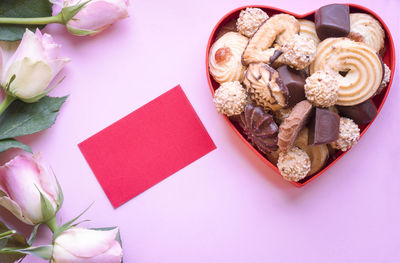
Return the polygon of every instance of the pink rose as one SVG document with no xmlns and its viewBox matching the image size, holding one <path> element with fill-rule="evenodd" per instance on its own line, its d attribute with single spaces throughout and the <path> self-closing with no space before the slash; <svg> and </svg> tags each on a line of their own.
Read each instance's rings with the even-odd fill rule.
<svg viewBox="0 0 400 263">
<path fill-rule="evenodd" d="M 107 27 L 121 19 L 128 17 L 128 12 L 129 0 L 91 0 L 70 20 L 68 21 L 66 25 L 69 32 L 75 35 L 91 35 L 96 34 L 107 28 Z M 54 13 L 58 13 L 61 8 L 76 6 L 86 1 L 80 0 L 53 0 L 52 2 L 56 4 L 53 6 Z"/>
<path fill-rule="evenodd" d="M 59 56 L 60 45 L 54 42 L 53 38 L 47 34 L 42 35 L 40 30 L 36 30 L 36 34 L 27 29 L 24 34 L 21 42 L 13 56 L 5 63 L 5 68 L 2 69 L 2 83 L 4 88 L 8 82 L 10 84 L 6 91 L 10 95 L 18 98 L 26 102 L 35 102 L 46 94 L 46 90 L 51 82 L 70 59 Z M 11 82 L 14 75 L 16 77 Z"/>
<path fill-rule="evenodd" d="M 55 239 L 52 259 L 54 263 L 121 263 L 122 259 L 122 247 L 116 239 L 119 231 L 118 228 L 104 231 L 79 228 L 71 228 L 63 233 Z"/>
<path fill-rule="evenodd" d="M 19 155 L 0 168 L 0 205 L 6 208 L 18 218 L 27 224 L 34 225 L 45 222 L 52 218 L 61 205 L 59 190 L 52 170 L 40 160 L 38 156 L 28 157 L 23 155 Z M 43 213 L 41 199 L 41 195 L 47 200 L 50 206 L 45 213 Z M 47 214 L 49 218 L 44 218 L 43 214 Z"/>
</svg>

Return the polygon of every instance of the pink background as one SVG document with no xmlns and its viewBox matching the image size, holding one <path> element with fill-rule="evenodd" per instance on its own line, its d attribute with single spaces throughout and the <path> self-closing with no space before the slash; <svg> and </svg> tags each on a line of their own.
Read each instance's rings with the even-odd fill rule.
<svg viewBox="0 0 400 263">
<path fill-rule="evenodd" d="M 51 95 L 71 94 L 54 127 L 44 132 L 23 138 L 52 165 L 64 189 L 65 202 L 58 219 L 65 222 L 78 214 L 94 201 L 94 205 L 82 218 L 93 220 L 85 226 L 96 227 L 119 225 L 121 229 L 124 246 L 124 260 L 128 263 L 163 263 L 280 262 L 285 263 L 320 262 L 329 263 L 346 262 L 387 263 L 398 262 L 400 255 L 400 208 L 399 143 L 396 137 L 400 132 L 398 113 L 400 109 L 399 78 L 395 78 L 390 94 L 378 118 L 360 142 L 338 163 L 318 179 L 301 189 L 296 188 L 282 179 L 253 154 L 235 134 L 213 107 L 205 73 L 205 51 L 208 37 L 217 21 L 228 11 L 246 4 L 260 4 L 271 5 L 301 13 L 317 8 L 331 1 L 240 1 L 236 0 L 202 1 L 153 1 L 145 0 L 134 2 L 131 8 L 131 17 L 117 24 L 102 34 L 95 37 L 84 38 L 72 37 L 58 24 L 46 28 L 64 47 L 63 52 L 73 60 L 62 73 L 68 77 Z M 214 151 L 117 209 L 113 209 L 77 147 L 78 143 L 176 85 L 180 83 L 218 148 Z M 400 41 L 398 12 L 400 4 L 397 0 L 352 1 L 373 9 L 385 20 L 392 32 L 396 43 Z M 0 209 L 1 217 L 23 233 L 27 233 L 32 229 L 17 222 L 5 209 Z M 44 227 L 39 230 L 38 245 L 49 239 L 49 231 Z M 0 156 L 2 163 L 18 151 L 12 151 Z M 26 262 L 34 263 L 43 261 L 27 258 Z"/>
</svg>

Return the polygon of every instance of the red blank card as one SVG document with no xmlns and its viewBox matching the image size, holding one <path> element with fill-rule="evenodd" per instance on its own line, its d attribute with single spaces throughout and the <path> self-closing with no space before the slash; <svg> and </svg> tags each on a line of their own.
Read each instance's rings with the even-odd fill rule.
<svg viewBox="0 0 400 263">
<path fill-rule="evenodd" d="M 214 144 L 180 86 L 177 86 L 108 127 L 79 144 L 80 149 L 105 192 L 114 207 L 119 206 L 216 148 Z"/>
</svg>

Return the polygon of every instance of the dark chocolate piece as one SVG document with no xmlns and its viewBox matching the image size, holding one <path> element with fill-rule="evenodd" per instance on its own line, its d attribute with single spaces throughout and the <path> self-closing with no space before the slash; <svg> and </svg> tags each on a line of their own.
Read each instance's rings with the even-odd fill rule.
<svg viewBox="0 0 400 263">
<path fill-rule="evenodd" d="M 315 16 L 315 21 L 316 31 L 319 38 L 322 41 L 327 38 L 332 37 L 346 37 L 350 32 L 350 25 L 349 6 L 342 4 L 330 4 L 322 7 L 316 11 Z"/>
<path fill-rule="evenodd" d="M 377 113 L 377 109 L 375 105 L 371 99 L 368 100 L 360 104 L 353 106 L 336 106 L 339 111 L 340 115 L 351 119 L 356 123 L 359 125 L 366 124 L 372 121 L 376 115 Z"/>
<path fill-rule="evenodd" d="M 313 112 L 312 117 L 311 124 L 309 130 L 309 139 L 308 143 L 311 145 L 320 144 L 327 144 L 338 140 L 339 136 L 340 116 L 334 112 L 327 109 L 318 108 L 316 107 Z"/>
<path fill-rule="evenodd" d="M 239 123 L 248 139 L 252 144 L 256 146 L 259 150 L 265 154 L 277 150 L 278 148 L 277 144 L 278 140 L 277 136 L 279 129 L 277 125 L 274 121 L 272 115 L 266 112 L 262 107 L 256 106 L 252 104 L 247 104 L 244 111 L 240 116 Z"/>
<path fill-rule="evenodd" d="M 279 74 L 279 76 L 283 83 L 286 87 L 289 93 L 288 106 L 291 107 L 295 106 L 297 103 L 306 99 L 305 94 L 304 88 L 305 82 L 305 75 L 302 71 L 298 71 L 291 68 L 285 65 L 280 67 L 277 70 Z"/>
</svg>

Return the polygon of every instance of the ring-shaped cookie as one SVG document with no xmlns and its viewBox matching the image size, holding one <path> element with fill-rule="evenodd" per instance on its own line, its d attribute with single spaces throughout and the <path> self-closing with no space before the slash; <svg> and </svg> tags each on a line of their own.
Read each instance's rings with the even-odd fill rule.
<svg viewBox="0 0 400 263">
<path fill-rule="evenodd" d="M 385 33 L 379 21 L 372 17 L 371 15 L 362 13 L 351 13 L 350 16 L 350 32 L 349 37 L 356 41 L 362 42 L 373 48 L 376 52 L 380 52 L 384 47 Z"/>
<path fill-rule="evenodd" d="M 314 41 L 317 46 L 320 42 L 320 40 L 316 32 L 315 23 L 309 20 L 305 19 L 299 19 L 300 26 L 300 30 L 299 34 L 302 35 L 306 36 L 314 40 Z"/>
<path fill-rule="evenodd" d="M 350 106 L 359 104 L 365 101 L 374 95 L 381 84 L 383 73 L 383 67 L 380 59 L 373 49 L 365 44 L 351 40 L 347 38 L 328 38 L 320 43 L 317 48 L 317 54 L 316 58 L 310 67 L 311 74 L 319 70 L 326 71 L 331 71 L 339 73 L 339 88 L 337 105 Z"/>
</svg>

